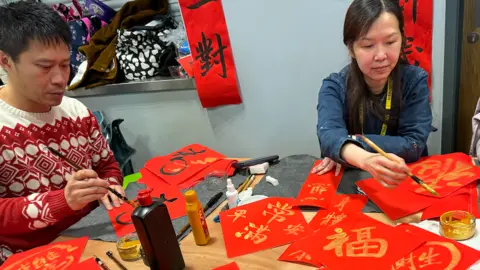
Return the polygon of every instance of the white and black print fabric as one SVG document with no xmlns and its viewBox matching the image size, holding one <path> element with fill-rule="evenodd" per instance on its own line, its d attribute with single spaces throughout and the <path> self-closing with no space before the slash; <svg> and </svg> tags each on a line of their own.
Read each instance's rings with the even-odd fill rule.
<svg viewBox="0 0 480 270">
<path fill-rule="evenodd" d="M 118 41 L 116 55 L 121 68 L 124 73 L 127 80 L 142 80 L 159 75 L 161 67 L 163 66 L 162 60 L 165 50 L 169 48 L 163 40 L 169 30 L 160 31 L 144 30 L 118 30 Z"/>
</svg>

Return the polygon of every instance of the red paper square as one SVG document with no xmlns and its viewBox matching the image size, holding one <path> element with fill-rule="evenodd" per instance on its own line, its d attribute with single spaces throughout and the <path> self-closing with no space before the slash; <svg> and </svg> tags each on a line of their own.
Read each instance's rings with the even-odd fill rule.
<svg viewBox="0 0 480 270">
<path fill-rule="evenodd" d="M 214 163 L 225 158 L 225 156 L 202 145 L 198 144 L 192 144 L 185 147 L 166 156 L 155 157 L 146 162 L 145 167 L 146 168 L 172 186 L 177 186 L 180 188 L 189 188 L 193 186 L 196 179 L 192 177 L 194 176 Z"/>
<path fill-rule="evenodd" d="M 218 267 L 211 269 L 213 270 L 239 270 L 239 268 L 236 262 L 233 262 L 228 264 Z"/>
<path fill-rule="evenodd" d="M 291 244 L 281 255 L 278 259 L 280 261 L 293 262 L 306 264 L 322 268 L 324 266 L 315 260 L 309 253 L 302 249 L 305 246 L 312 245 L 311 238 L 312 237 L 308 237 L 297 241 Z"/>
<path fill-rule="evenodd" d="M 335 169 L 329 172 L 322 175 L 311 173 L 309 174 L 300 191 L 296 198 L 298 206 L 313 206 L 323 208 L 328 208 L 330 204 L 331 199 L 335 194 L 343 173 L 343 171 L 336 176 L 335 175 Z M 312 168 L 316 166 L 323 161 L 319 160 L 314 163 Z"/>
<path fill-rule="evenodd" d="M 427 270 L 463 270 L 468 269 L 480 259 L 480 252 L 459 242 L 442 237 L 412 225 L 402 224 L 397 227 L 398 230 L 402 230 L 410 233 L 414 236 L 419 238 L 426 239 L 425 243 L 404 257 L 395 261 L 391 267 L 392 270 L 426 269 Z"/>
<path fill-rule="evenodd" d="M 231 209 L 220 213 L 220 217 L 227 255 L 230 258 L 271 248 L 287 244 L 313 234 L 313 232 L 305 220 L 303 215 L 299 209 L 293 207 L 295 200 L 291 198 L 284 198 L 272 197 L 266 199 Z"/>
<path fill-rule="evenodd" d="M 309 223 L 310 226 L 314 231 L 331 226 L 340 225 L 343 221 L 348 221 L 348 217 L 360 214 L 362 210 L 368 201 L 367 197 L 363 195 L 340 195 L 336 194 L 332 200 L 331 206 L 328 210 L 320 209 L 317 213 Z"/>
<path fill-rule="evenodd" d="M 320 262 L 329 269 L 351 269 L 352 266 L 360 267 L 360 269 L 390 269 L 392 261 L 395 261 L 409 253 L 419 246 L 424 243 L 424 239 L 416 238 L 404 231 L 396 231 L 394 227 L 389 226 L 377 221 L 362 214 L 359 214 L 338 226 L 331 226 L 323 230 L 317 232 L 310 242 L 316 244 L 302 247 L 311 254 L 314 259 Z"/>
<path fill-rule="evenodd" d="M 438 192 L 440 197 L 444 197 L 449 195 L 461 188 L 480 178 L 480 169 L 471 163 L 471 159 L 468 155 L 461 153 L 454 153 L 450 154 L 432 156 L 424 158 L 417 162 L 409 165 L 410 171 Z M 431 194 L 413 181 L 408 181 L 409 185 L 408 188 L 416 193 L 424 195 L 436 197 L 437 196 Z M 470 162 L 465 162 L 466 158 L 470 158 Z"/>
<path fill-rule="evenodd" d="M 69 270 L 103 270 L 96 262 L 94 258 L 88 258 L 90 259 L 85 260 L 82 262 L 75 265 L 68 269 Z"/>
<path fill-rule="evenodd" d="M 6 270 L 37 269 L 67 269 L 77 263 L 83 253 L 85 246 L 88 241 L 88 236 L 76 239 L 62 242 L 57 242 L 12 255 L 7 260 L 3 265 L 1 269 Z"/>
</svg>

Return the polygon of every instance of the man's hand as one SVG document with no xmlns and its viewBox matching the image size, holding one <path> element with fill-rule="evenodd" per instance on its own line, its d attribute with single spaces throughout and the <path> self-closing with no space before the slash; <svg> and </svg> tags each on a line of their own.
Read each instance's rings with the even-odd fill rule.
<svg viewBox="0 0 480 270">
<path fill-rule="evenodd" d="M 98 200 L 105 196 L 108 192 L 107 188 L 109 185 L 107 181 L 99 179 L 97 173 L 92 170 L 81 170 L 76 172 L 70 179 L 67 179 L 67 184 L 64 189 L 65 198 L 67 203 L 72 210 L 76 211 L 80 210 L 90 203 L 90 202 Z"/>
<path fill-rule="evenodd" d="M 103 198 L 101 198 L 101 202 L 103 203 L 107 210 L 109 210 L 113 209 L 112 204 L 110 201 L 110 198 L 115 207 L 120 207 L 124 202 L 123 200 L 119 198 L 114 194 L 109 191 L 108 193 L 103 196 Z M 110 187 L 119 193 L 125 196 L 125 192 L 122 186 L 116 185 L 110 185 Z"/>
</svg>

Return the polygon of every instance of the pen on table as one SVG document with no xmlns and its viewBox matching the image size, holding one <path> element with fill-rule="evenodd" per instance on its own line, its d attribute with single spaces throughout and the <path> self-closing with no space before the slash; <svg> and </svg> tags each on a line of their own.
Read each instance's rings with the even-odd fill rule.
<svg viewBox="0 0 480 270">
<path fill-rule="evenodd" d="M 361 138 L 371 147 L 377 152 L 388 159 L 392 161 L 397 162 L 373 142 L 369 139 L 362 135 L 357 135 Z M 424 182 L 421 179 L 414 175 L 409 171 L 407 174 L 410 177 L 417 183 L 430 193 L 434 195 L 439 196 L 439 194 L 432 188 Z"/>
<path fill-rule="evenodd" d="M 223 192 L 219 192 L 209 200 L 203 209 L 204 213 L 205 212 L 215 205 L 220 199 L 223 195 Z M 177 235 L 177 239 L 178 239 L 190 228 L 190 224 L 189 223 L 183 227 Z"/>
<path fill-rule="evenodd" d="M 93 255 L 93 257 L 98 265 L 104 270 L 110 270 L 103 261 L 100 260 L 97 256 Z"/>
<path fill-rule="evenodd" d="M 50 147 L 47 147 L 54 155 L 67 162 L 68 163 L 78 171 L 84 169 L 82 168 L 74 162 L 68 158 L 58 151 Z M 112 193 L 129 204 L 133 207 L 137 207 L 137 205 L 134 201 L 130 200 L 126 197 L 121 194 L 115 190 L 109 187 L 107 189 Z"/>
<path fill-rule="evenodd" d="M 118 267 L 123 270 L 128 270 L 120 261 L 116 259 L 111 251 L 107 251 L 106 254 L 111 260 L 113 260 Z"/>
</svg>

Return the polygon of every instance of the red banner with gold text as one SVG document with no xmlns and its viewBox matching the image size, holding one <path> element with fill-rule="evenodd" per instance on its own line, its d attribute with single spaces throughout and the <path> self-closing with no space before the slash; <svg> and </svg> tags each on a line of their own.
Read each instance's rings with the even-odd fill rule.
<svg viewBox="0 0 480 270">
<path fill-rule="evenodd" d="M 198 94 L 203 107 L 208 108 L 224 105 L 239 104 L 242 102 L 239 92 L 236 73 L 233 56 L 221 0 L 178 0 L 184 21 L 188 39 L 193 59 L 193 72 Z"/>
<path fill-rule="evenodd" d="M 432 40 L 433 18 L 433 0 L 399 0 L 399 3 L 403 10 L 404 19 L 405 23 L 404 27 L 406 39 L 406 43 L 405 54 L 410 64 L 419 66 L 427 72 L 429 76 L 428 81 L 430 92 L 431 94 L 432 66 Z"/>
</svg>

